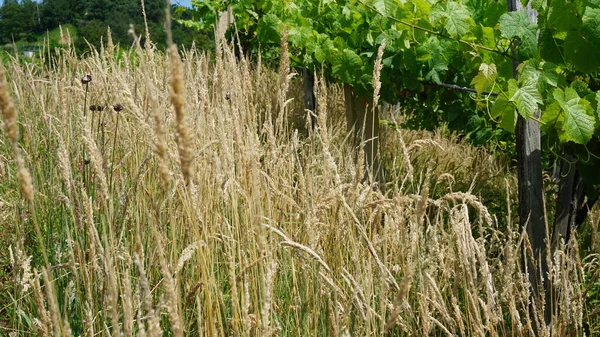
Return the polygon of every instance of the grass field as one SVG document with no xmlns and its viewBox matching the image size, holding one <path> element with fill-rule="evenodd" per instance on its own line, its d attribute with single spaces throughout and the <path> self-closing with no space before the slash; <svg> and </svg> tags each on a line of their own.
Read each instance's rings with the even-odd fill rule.
<svg viewBox="0 0 600 337">
<path fill-rule="evenodd" d="M 539 298 L 532 302 L 526 275 L 521 272 L 520 257 L 527 243 L 513 213 L 516 187 L 509 165 L 483 151 L 464 144 L 446 131 L 383 130 L 382 157 L 388 183 L 385 188 L 363 182 L 362 165 L 354 160 L 356 150 L 347 142 L 342 88 L 320 82 L 317 86 L 319 128 L 306 131 L 300 86 L 285 70 L 279 74 L 234 57 L 229 47 L 219 51 L 213 60 L 192 50 L 182 53 L 182 59 L 151 50 L 133 49 L 118 59 L 111 45 L 83 59 L 67 48 L 35 64 L 9 60 L 0 76 L 0 105 L 3 109 L 3 131 L 0 141 L 0 279 L 0 334 L 12 336 L 375 336 L 529 336 L 582 336 L 585 331 L 599 334 L 596 308 L 588 301 L 589 279 L 600 263 L 597 254 L 581 258 L 575 236 L 552 260 L 553 322 L 546 328 Z M 91 82 L 83 85 L 81 78 L 91 74 Z"/>
</svg>

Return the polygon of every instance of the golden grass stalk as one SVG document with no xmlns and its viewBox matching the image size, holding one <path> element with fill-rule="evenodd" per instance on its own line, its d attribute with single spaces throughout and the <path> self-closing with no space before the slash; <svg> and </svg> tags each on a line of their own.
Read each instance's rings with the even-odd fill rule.
<svg viewBox="0 0 600 337">
<path fill-rule="evenodd" d="M 327 271 L 330 272 L 331 270 L 330 268 L 316 252 L 310 248 L 304 245 L 291 241 L 284 241 L 280 243 L 283 247 L 284 246 L 295 248 L 308 254 L 309 255 L 317 262 Z"/>
<path fill-rule="evenodd" d="M 62 136 L 57 133 L 58 143 L 57 155 L 61 174 L 67 195 L 72 196 L 73 191 L 73 187 L 72 174 L 70 162 L 67 149 Z M 73 201 L 69 200 L 69 204 Z"/>
<path fill-rule="evenodd" d="M 288 36 L 287 29 L 284 29 L 280 42 L 280 46 L 281 52 L 279 67 L 279 85 L 278 98 L 279 112 L 277 116 L 276 123 L 276 132 L 281 133 L 283 126 L 283 122 L 286 117 L 286 104 L 287 106 L 286 97 L 289 89 L 290 75 L 290 64 L 287 40 Z"/>
<path fill-rule="evenodd" d="M 41 335 L 45 337 L 49 337 L 49 331 L 52 330 L 51 323 L 48 317 L 48 313 L 46 309 L 44 298 L 39 280 L 41 276 L 36 270 L 34 277 L 31 280 L 31 284 L 34 294 L 35 302 L 38 315 L 40 323 L 39 328 L 41 331 Z"/>
<path fill-rule="evenodd" d="M 184 104 L 185 100 L 185 90 L 183 72 L 180 57 L 176 46 L 172 45 L 169 49 L 169 53 L 171 65 L 171 101 L 175 110 L 176 120 L 176 140 L 178 148 L 182 174 L 186 184 L 190 185 L 192 177 L 192 163 L 193 157 L 191 151 L 191 144 L 189 132 L 189 128 L 187 123 Z"/>
<path fill-rule="evenodd" d="M 134 298 L 133 300 L 134 293 L 132 289 L 132 285 L 131 278 L 129 271 L 132 265 L 130 256 L 127 256 L 126 259 L 127 265 L 127 269 L 123 276 L 123 290 L 121 293 L 121 298 L 123 318 L 123 332 L 124 336 L 129 337 L 133 336 L 134 329 L 133 327 L 135 318 L 134 313 L 134 306 L 133 308 Z"/>
<path fill-rule="evenodd" d="M 98 180 L 100 189 L 100 194 L 103 199 L 106 200 L 110 197 L 108 183 L 106 175 L 103 169 L 103 160 L 99 150 L 93 137 L 90 129 L 86 120 L 82 118 L 81 122 L 83 134 L 82 136 L 89 156 L 91 165 L 94 171 L 95 177 Z M 85 163 L 83 168 L 85 171 Z"/>
<path fill-rule="evenodd" d="M 58 305 L 55 291 L 54 284 L 50 279 L 48 272 L 46 268 L 42 268 L 42 279 L 43 277 L 46 293 L 46 299 L 48 303 L 52 326 L 54 331 L 54 336 L 61 336 L 63 331 L 62 326 L 60 310 Z"/>
<path fill-rule="evenodd" d="M 159 316 L 156 312 L 152 302 L 152 296 L 149 283 L 145 269 L 137 253 L 135 253 L 133 261 L 138 270 L 139 276 L 140 299 L 141 305 L 138 314 L 138 326 L 141 327 L 146 320 L 147 327 L 146 332 L 149 337 L 158 337 L 162 336 L 162 330 L 159 321 Z M 140 320 L 139 318 L 143 309 L 146 319 Z"/>
<path fill-rule="evenodd" d="M 2 118 L 4 129 L 4 131 L 11 142 L 16 143 L 18 139 L 17 116 L 14 106 L 10 98 L 4 65 L 0 61 L 0 110 L 2 113 Z"/>
<path fill-rule="evenodd" d="M 145 43 L 145 47 L 147 51 L 147 55 L 152 58 L 151 47 L 151 42 L 149 28 L 148 26 L 146 13 L 145 6 L 145 1 L 141 0 L 141 5 L 143 18 L 145 30 L 146 39 Z"/>
<path fill-rule="evenodd" d="M 160 113 L 153 86 L 149 81 L 146 85 L 149 91 L 149 103 L 154 123 L 154 132 L 156 137 L 155 152 L 158 158 L 158 170 L 162 181 L 162 185 L 165 191 L 168 190 L 171 183 L 171 173 L 169 169 L 167 147 L 167 143 L 163 117 Z"/>
<path fill-rule="evenodd" d="M 118 302 L 119 296 L 119 289 L 120 289 L 117 278 L 118 271 L 113 260 L 114 254 L 111 247 L 108 247 L 107 252 L 108 253 L 104 260 L 104 271 L 108 281 L 107 291 L 108 293 L 107 300 L 108 308 L 111 324 L 111 334 L 114 336 L 121 336 L 121 331 L 119 321 L 119 309 L 120 307 Z"/>
<path fill-rule="evenodd" d="M 180 313 L 180 303 L 177 288 L 177 282 L 174 278 L 171 270 L 166 259 L 166 254 L 162 242 L 162 236 L 156 227 L 151 228 L 156 241 L 157 252 L 161 268 L 161 272 L 165 289 L 166 299 L 166 306 L 173 336 L 178 337 L 182 337 L 184 333 L 182 325 L 182 321 Z"/>
<path fill-rule="evenodd" d="M 112 33 L 109 25 L 107 28 L 107 51 L 108 55 L 112 57 L 113 56 L 115 51 L 115 46 L 112 37 Z"/>
<path fill-rule="evenodd" d="M 17 153 L 17 167 L 18 171 L 17 174 L 17 178 L 19 182 L 20 189 L 22 192 L 24 197 L 28 202 L 32 202 L 34 197 L 32 179 L 29 170 L 25 167 L 25 163 L 21 153 L 20 148 L 19 149 L 15 142 L 15 150 Z"/>
<path fill-rule="evenodd" d="M 386 44 L 386 41 L 384 40 L 379 47 L 378 50 L 373 72 L 373 108 L 372 108 L 374 112 L 377 108 L 379 101 L 379 97 L 381 86 L 381 81 L 380 79 L 381 75 L 381 71 L 383 68 L 382 59 Z M 372 122 L 378 122 L 377 120 Z"/>
</svg>

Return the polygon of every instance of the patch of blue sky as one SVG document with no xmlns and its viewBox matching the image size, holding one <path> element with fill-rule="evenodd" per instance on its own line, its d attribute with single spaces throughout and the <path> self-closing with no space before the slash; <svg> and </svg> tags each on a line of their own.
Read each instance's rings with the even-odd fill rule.
<svg viewBox="0 0 600 337">
<path fill-rule="evenodd" d="M 172 4 L 176 4 L 182 6 L 191 7 L 191 0 L 171 0 Z M 40 3 L 44 0 L 33 0 L 36 2 Z"/>
</svg>

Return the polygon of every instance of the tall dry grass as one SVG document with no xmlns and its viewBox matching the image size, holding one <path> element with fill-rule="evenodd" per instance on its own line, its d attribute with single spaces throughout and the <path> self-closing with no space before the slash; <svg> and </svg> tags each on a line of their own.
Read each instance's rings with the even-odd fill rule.
<svg viewBox="0 0 600 337">
<path fill-rule="evenodd" d="M 288 74 L 276 74 L 236 58 L 230 46 L 224 45 L 215 62 L 193 49 L 181 52 L 181 61 L 154 51 L 131 50 L 117 55 L 107 49 L 78 58 L 69 50 L 58 50 L 37 64 L 14 61 L 6 65 L 5 92 L 19 114 L 18 152 L 13 151 L 11 121 L 5 121 L 1 143 L 3 168 L 0 211 L 3 236 L 3 243 L 10 244 L 8 293 L 0 307 L 2 333 L 12 336 L 134 336 L 406 336 L 532 336 L 535 330 L 546 336 L 580 336 L 591 309 L 586 306 L 581 287 L 586 265 L 579 258 L 575 236 L 564 252 L 551 257 L 555 313 L 551 326 L 545 328 L 538 298 L 530 307 L 530 288 L 520 266 L 521 250 L 527 246 L 522 231 L 513 226 L 509 209 L 492 214 L 473 191 L 433 182 L 475 179 L 472 171 L 489 172 L 479 166 L 492 159 L 483 153 L 473 159 L 471 169 L 451 166 L 441 155 L 466 156 L 437 137 L 415 138 L 414 133 L 397 134 L 397 147 L 386 146 L 390 162 L 401 162 L 384 194 L 373 185 L 364 184 L 360 168 L 353 161 L 344 126 L 341 88 L 317 80 L 320 120 L 316 132 L 300 132 L 287 122 L 294 114 L 290 93 L 281 90 Z M 18 191 L 19 155 L 32 175 L 34 198 Z M 88 104 L 104 107 L 91 112 L 84 104 L 85 90 L 79 78 L 90 73 Z M 428 147 L 441 149 L 420 164 L 416 150 Z M 502 179 L 501 191 L 512 187 L 512 179 Z M 41 229 L 36 234 L 34 218 Z M 500 217 L 507 227 L 497 225 Z M 112 108 L 120 103 L 122 112 Z"/>
</svg>

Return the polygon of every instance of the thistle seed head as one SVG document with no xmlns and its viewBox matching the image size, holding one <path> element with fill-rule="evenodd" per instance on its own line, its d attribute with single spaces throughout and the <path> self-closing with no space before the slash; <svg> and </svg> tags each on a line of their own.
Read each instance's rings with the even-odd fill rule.
<svg viewBox="0 0 600 337">
<path fill-rule="evenodd" d="M 92 79 L 91 75 L 87 74 L 83 76 L 82 75 L 81 82 L 84 86 L 85 85 L 92 81 Z"/>
</svg>

